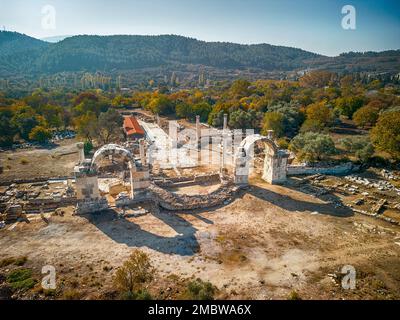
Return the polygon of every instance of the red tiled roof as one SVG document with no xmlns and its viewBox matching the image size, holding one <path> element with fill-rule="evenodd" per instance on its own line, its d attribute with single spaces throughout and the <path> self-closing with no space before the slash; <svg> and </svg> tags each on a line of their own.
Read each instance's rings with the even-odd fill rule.
<svg viewBox="0 0 400 320">
<path fill-rule="evenodd" d="M 141 126 L 139 124 L 136 118 L 132 116 L 128 117 L 125 117 L 124 120 L 124 129 L 127 135 L 131 135 L 135 134 L 144 135 L 145 133 Z"/>
</svg>

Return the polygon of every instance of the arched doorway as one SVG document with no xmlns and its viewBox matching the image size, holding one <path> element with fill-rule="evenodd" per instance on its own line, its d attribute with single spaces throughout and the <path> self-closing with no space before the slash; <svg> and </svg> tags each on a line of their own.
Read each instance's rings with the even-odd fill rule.
<svg viewBox="0 0 400 320">
<path fill-rule="evenodd" d="M 134 193 L 136 185 L 135 184 L 136 180 L 141 180 L 137 178 L 137 169 L 134 155 L 130 151 L 123 147 L 115 144 L 110 144 L 104 146 L 97 150 L 92 159 L 91 165 L 91 169 L 95 170 L 98 162 L 101 158 L 109 156 L 115 156 L 122 157 L 123 161 L 127 163 L 130 173 L 131 195 L 131 199 L 135 198 L 134 197 Z"/>
<path fill-rule="evenodd" d="M 287 160 L 289 155 L 286 150 L 280 150 L 272 137 L 268 137 L 257 134 L 246 137 L 240 144 L 235 155 L 234 166 L 234 180 L 236 184 L 246 185 L 248 183 L 251 161 L 254 155 L 253 147 L 256 142 L 261 141 L 265 143 L 265 153 L 264 166 L 262 178 L 269 183 L 274 184 L 282 183 L 286 181 Z"/>
</svg>

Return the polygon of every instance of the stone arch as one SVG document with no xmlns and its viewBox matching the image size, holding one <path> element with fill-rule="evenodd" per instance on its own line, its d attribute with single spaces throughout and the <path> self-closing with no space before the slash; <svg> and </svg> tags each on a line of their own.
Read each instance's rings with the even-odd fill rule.
<svg viewBox="0 0 400 320">
<path fill-rule="evenodd" d="M 272 134 L 269 137 L 256 134 L 246 137 L 240 144 L 235 155 L 234 164 L 234 178 L 236 184 L 248 184 L 248 180 L 250 169 L 250 164 L 253 157 L 253 147 L 256 142 L 261 141 L 265 143 L 267 147 L 265 156 L 263 174 L 262 178 L 269 183 L 274 184 L 282 183 L 286 181 L 287 160 L 289 155 L 285 150 L 280 150 L 278 146 L 272 138 Z"/>
<path fill-rule="evenodd" d="M 123 147 L 119 145 L 113 144 L 109 144 L 102 147 L 96 151 L 93 157 L 91 164 L 91 169 L 95 170 L 97 161 L 102 157 L 113 155 L 117 155 L 122 156 L 128 164 L 129 169 L 130 173 L 131 197 L 132 200 L 134 197 L 134 190 L 135 192 L 134 183 L 134 177 L 137 170 L 134 155 L 130 151 Z"/>
<path fill-rule="evenodd" d="M 94 169 L 96 166 L 99 159 L 110 155 L 116 155 L 123 156 L 125 160 L 128 164 L 130 169 L 136 169 L 135 160 L 134 156 L 133 155 L 130 151 L 123 147 L 119 145 L 113 144 L 109 144 L 102 147 L 96 151 L 93 157 L 91 164 L 91 168 Z"/>
</svg>

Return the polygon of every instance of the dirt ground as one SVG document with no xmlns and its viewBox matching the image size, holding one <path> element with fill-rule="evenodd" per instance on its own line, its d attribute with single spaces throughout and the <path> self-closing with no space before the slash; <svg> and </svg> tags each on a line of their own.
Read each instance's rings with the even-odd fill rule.
<svg viewBox="0 0 400 320">
<path fill-rule="evenodd" d="M 350 209 L 340 208 L 288 186 L 272 186 L 255 178 L 250 188 L 239 192 L 229 205 L 208 210 L 181 213 L 162 211 L 152 206 L 147 208 L 151 213 L 140 217 L 119 219 L 113 211 L 82 217 L 72 216 L 72 208 L 67 209 L 64 216 L 47 216 L 46 222 L 39 216 L 29 216 L 30 223 L 21 222 L 0 230 L 0 259 L 25 256 L 28 260 L 24 266 L 33 269 L 37 278 L 41 279 L 40 269 L 45 265 L 54 265 L 57 273 L 57 285 L 60 293 L 75 290 L 79 299 L 107 299 L 115 296 L 112 280 L 114 272 L 128 257 L 134 248 L 139 248 L 148 253 L 157 272 L 151 290 L 155 298 L 173 299 L 178 297 L 184 279 L 199 278 L 212 282 L 219 289 L 217 299 L 285 299 L 295 290 L 302 299 L 400 299 L 400 227 L 366 216 L 355 214 Z M 343 290 L 341 284 L 341 268 L 348 264 L 356 269 L 356 290 Z M 22 297 L 28 299 L 39 298 L 38 294 L 33 291 Z M 0 267 L 0 275 L 8 273 L 13 266 Z"/>
<path fill-rule="evenodd" d="M 77 139 L 70 139 L 59 142 L 59 144 L 49 148 L 37 148 L 21 149 L 10 151 L 0 152 L 0 166 L 3 167 L 3 172 L 0 176 L 1 180 L 6 181 L 11 181 L 14 179 L 20 179 L 46 177 L 69 176 L 72 172 L 78 156 L 76 147 Z"/>
</svg>

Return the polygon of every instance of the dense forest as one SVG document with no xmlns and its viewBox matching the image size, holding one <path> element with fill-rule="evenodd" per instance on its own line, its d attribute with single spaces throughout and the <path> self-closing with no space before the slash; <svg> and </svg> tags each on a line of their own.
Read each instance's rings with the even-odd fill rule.
<svg viewBox="0 0 400 320">
<path fill-rule="evenodd" d="M 295 152 L 299 159 L 312 162 L 333 158 L 341 160 L 351 157 L 355 161 L 368 162 L 379 157 L 385 161 L 400 161 L 400 86 L 395 83 L 383 83 L 377 80 L 364 83 L 352 75 L 339 76 L 338 74 L 326 71 L 312 71 L 296 81 L 261 80 L 253 82 L 241 79 L 223 85 L 208 88 L 179 90 L 175 88 L 163 86 L 155 90 L 136 91 L 131 93 L 97 90 L 72 91 L 66 90 L 49 91 L 40 89 L 30 94 L 17 97 L 11 92 L 0 93 L 0 146 L 7 147 L 19 142 L 32 141 L 43 143 L 50 139 L 53 132 L 73 127 L 87 146 L 109 143 L 121 129 L 122 118 L 119 111 L 140 108 L 174 119 L 185 119 L 193 122 L 196 115 L 200 115 L 202 121 L 221 128 L 225 112 L 229 117 L 229 128 L 234 129 L 253 129 L 263 134 L 273 129 L 275 137 L 282 148 L 288 148 Z M 347 135 L 339 134 L 340 140 L 335 132 L 350 131 Z"/>
<path fill-rule="evenodd" d="M 331 58 L 294 48 L 266 44 L 246 45 L 218 42 L 206 42 L 175 35 L 149 36 L 120 35 L 112 36 L 74 36 L 57 43 L 49 43 L 35 39 L 19 33 L 2 31 L 0 35 L 0 80 L 20 76 L 25 78 L 36 77 L 40 75 L 64 72 L 97 72 L 112 73 L 117 71 L 136 70 L 159 67 L 173 67 L 176 71 L 188 69 L 188 66 L 197 65 L 224 70 L 274 71 L 279 72 L 298 71 L 310 68 L 315 69 L 325 69 L 337 72 L 369 71 L 378 72 L 384 72 L 400 69 L 400 50 L 377 53 L 350 53 Z"/>
</svg>

